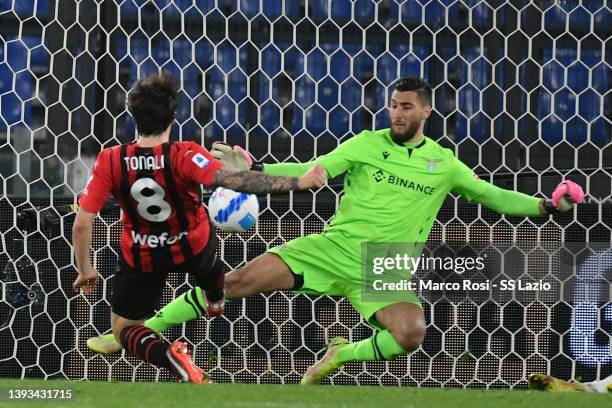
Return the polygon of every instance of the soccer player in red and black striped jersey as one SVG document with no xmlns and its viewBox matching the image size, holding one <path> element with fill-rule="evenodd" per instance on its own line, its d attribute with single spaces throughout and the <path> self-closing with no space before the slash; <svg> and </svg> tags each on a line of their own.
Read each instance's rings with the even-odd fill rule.
<svg viewBox="0 0 612 408">
<path fill-rule="evenodd" d="M 223 269 L 215 254 L 216 237 L 200 198 L 199 185 L 210 187 L 222 186 L 238 191 L 262 193 L 318 188 L 326 183 L 326 173 L 320 166 L 302 177 L 277 177 L 251 171 L 230 171 L 195 142 L 169 142 L 169 135 L 178 103 L 178 88 L 169 73 L 150 76 L 137 82 L 129 94 L 127 106 L 136 123 L 139 138 L 134 142 L 103 149 L 95 162 L 90 179 L 79 201 L 80 208 L 73 225 L 73 239 L 78 275 L 73 285 L 74 289 L 89 294 L 94 290 L 99 275 L 91 263 L 90 254 L 93 220 L 112 194 L 118 201 L 123 211 L 122 219 L 121 252 L 113 282 L 111 325 L 115 339 L 127 350 L 140 359 L 172 371 L 182 380 L 202 383 L 209 382 L 204 372 L 194 365 L 186 345 L 180 342 L 166 343 L 156 334 L 173 323 L 173 316 L 148 320 L 145 327 L 144 320 L 152 315 L 160 300 L 167 275 L 170 271 L 193 274 L 197 286 L 183 295 L 185 302 L 177 302 L 190 310 L 170 310 L 168 314 L 179 313 L 178 321 L 186 321 L 185 312 L 192 317 L 220 315 L 223 310 Z"/>
</svg>

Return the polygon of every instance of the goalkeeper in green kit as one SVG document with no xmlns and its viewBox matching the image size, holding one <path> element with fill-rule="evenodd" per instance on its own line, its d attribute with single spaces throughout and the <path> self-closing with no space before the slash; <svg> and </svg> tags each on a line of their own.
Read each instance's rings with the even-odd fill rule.
<svg viewBox="0 0 612 408">
<path fill-rule="evenodd" d="M 269 250 L 242 267 L 227 274 L 225 280 L 225 294 L 227 299 L 237 299 L 263 292 L 282 290 L 319 295 L 341 296 L 347 298 L 364 319 L 378 331 L 371 337 L 353 344 L 342 338 L 331 339 L 323 358 L 308 369 L 301 384 L 317 384 L 349 361 L 390 360 L 417 350 L 426 335 L 426 322 L 420 301 L 413 292 L 407 291 L 404 300 L 366 301 L 362 298 L 361 244 L 365 242 L 426 242 L 436 216 L 448 193 L 453 192 L 503 214 L 518 216 L 538 216 L 571 209 L 573 203 L 581 203 L 585 195 L 580 186 L 569 180 L 560 183 L 552 194 L 552 200 L 545 200 L 497 187 L 478 178 L 472 170 L 434 140 L 423 135 L 424 124 L 432 112 L 430 85 L 422 78 L 406 77 L 396 81 L 389 103 L 390 129 L 363 131 L 341 144 L 336 149 L 310 162 L 253 165 L 249 154 L 238 146 L 213 145 L 213 154 L 231 168 L 260 170 L 270 175 L 301 176 L 316 164 L 321 164 L 330 179 L 345 173 L 344 193 L 334 218 L 322 233 L 301 237 Z M 159 331 L 197 317 L 181 296 L 162 309 L 160 314 L 147 321 L 146 326 Z M 111 352 L 121 348 L 107 335 L 88 340 L 88 345 L 96 351 Z"/>
</svg>

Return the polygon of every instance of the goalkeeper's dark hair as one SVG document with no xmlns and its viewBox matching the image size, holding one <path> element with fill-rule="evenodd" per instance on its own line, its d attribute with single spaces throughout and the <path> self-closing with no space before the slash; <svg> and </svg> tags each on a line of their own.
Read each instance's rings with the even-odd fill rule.
<svg viewBox="0 0 612 408">
<path fill-rule="evenodd" d="M 394 85 L 394 90 L 401 92 L 412 91 L 416 92 L 421 102 L 425 105 L 431 106 L 432 100 L 432 89 L 429 83 L 423 78 L 407 76 L 396 81 Z"/>
<path fill-rule="evenodd" d="M 127 107 L 134 119 L 139 133 L 143 136 L 148 136 L 157 135 L 161 133 L 174 121 L 178 104 L 178 86 L 170 73 L 166 71 L 160 74 L 153 74 L 137 81 L 134 85 L 133 89 L 129 92 L 127 102 Z"/>
</svg>

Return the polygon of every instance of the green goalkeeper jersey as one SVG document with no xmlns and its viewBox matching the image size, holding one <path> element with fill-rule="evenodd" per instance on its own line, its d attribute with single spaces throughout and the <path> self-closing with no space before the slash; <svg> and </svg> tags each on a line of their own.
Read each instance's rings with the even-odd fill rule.
<svg viewBox="0 0 612 408">
<path fill-rule="evenodd" d="M 540 200 L 514 191 L 504 190 L 478 178 L 470 168 L 454 156 L 452 151 L 441 146 L 434 140 L 424 136 L 418 144 L 406 143 L 402 145 L 393 142 L 389 128 L 376 131 L 364 131 L 344 142 L 331 152 L 306 163 L 281 163 L 264 165 L 264 172 L 271 175 L 300 176 L 316 163 L 322 164 L 331 179 L 345 172 L 344 193 L 334 218 L 324 230 L 326 234 L 336 235 L 353 242 L 425 242 L 429 234 L 443 201 L 449 192 L 459 193 L 469 201 L 478 201 L 499 212 L 512 215 L 534 216 L 540 214 Z"/>
</svg>

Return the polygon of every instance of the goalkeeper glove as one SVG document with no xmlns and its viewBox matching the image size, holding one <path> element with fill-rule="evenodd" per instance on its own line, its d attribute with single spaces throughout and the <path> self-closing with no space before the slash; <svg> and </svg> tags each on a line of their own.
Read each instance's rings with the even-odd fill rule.
<svg viewBox="0 0 612 408">
<path fill-rule="evenodd" d="M 212 156 L 224 163 L 229 170 L 240 171 L 249 170 L 253 164 L 253 161 L 249 153 L 244 149 L 238 145 L 234 145 L 233 148 L 228 145 L 220 142 L 213 143 L 211 152 Z"/>
<path fill-rule="evenodd" d="M 580 185 L 570 180 L 566 180 L 557 185 L 552 195 L 552 200 L 545 200 L 544 207 L 546 212 L 550 214 L 560 212 L 566 212 L 573 208 L 574 203 L 583 203 L 585 194 Z"/>
</svg>

